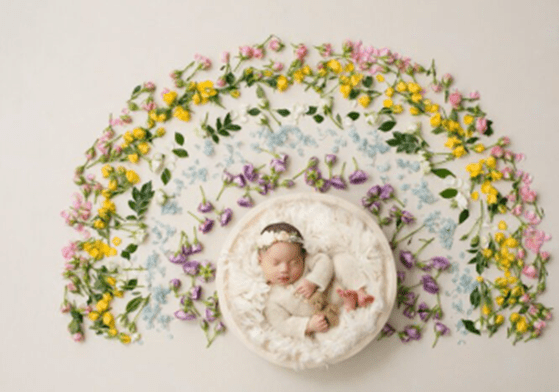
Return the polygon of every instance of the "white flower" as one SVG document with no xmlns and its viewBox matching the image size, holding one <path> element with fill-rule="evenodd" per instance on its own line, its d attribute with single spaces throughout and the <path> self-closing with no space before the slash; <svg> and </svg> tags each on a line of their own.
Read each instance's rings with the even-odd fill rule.
<svg viewBox="0 0 559 392">
<path fill-rule="evenodd" d="M 152 159 L 149 165 L 150 166 L 150 170 L 155 173 L 159 172 L 163 167 L 164 162 L 165 158 L 165 155 L 160 153 L 156 153 Z"/>
<path fill-rule="evenodd" d="M 467 199 L 462 192 L 459 192 L 455 198 L 457 202 L 459 208 L 462 210 L 466 209 L 468 206 L 468 201 Z"/>
<path fill-rule="evenodd" d="M 481 236 L 480 241 L 480 243 L 482 247 L 486 247 L 489 243 L 489 240 L 487 236 Z"/>
<path fill-rule="evenodd" d="M 133 242 L 138 245 L 144 242 L 146 238 L 148 233 L 147 232 L 145 229 L 139 229 L 135 231 L 134 231 L 131 236 Z"/>
<path fill-rule="evenodd" d="M 420 122 L 413 122 L 415 123 L 411 123 L 406 130 L 407 133 L 415 133 L 421 131 L 422 127 L 422 123 Z"/>
<path fill-rule="evenodd" d="M 378 112 L 372 111 L 367 113 L 366 112 L 365 116 L 367 123 L 372 126 L 375 126 L 380 124 L 380 119 L 381 117 Z"/>
<path fill-rule="evenodd" d="M 331 108 L 333 103 L 333 98 L 331 97 L 327 97 L 329 98 L 324 98 L 320 100 L 319 105 L 319 107 L 323 109 L 324 110 L 327 108 Z"/>
<path fill-rule="evenodd" d="M 245 123 L 248 121 L 248 105 L 246 104 L 241 104 L 238 111 L 231 111 L 231 119 L 233 120 L 237 120 L 237 118 L 240 122 Z"/>
<path fill-rule="evenodd" d="M 169 196 L 162 190 L 164 189 L 157 189 L 155 193 L 155 200 L 157 204 L 162 206 L 166 204 L 169 198 Z"/>
<path fill-rule="evenodd" d="M 344 127 L 349 127 L 353 124 L 353 120 L 351 118 L 347 117 L 345 119 L 344 117 L 343 123 Z"/>
<path fill-rule="evenodd" d="M 431 165 L 429 161 L 424 158 L 421 160 L 420 158 L 420 168 L 423 174 L 427 174 L 431 172 Z"/>
</svg>

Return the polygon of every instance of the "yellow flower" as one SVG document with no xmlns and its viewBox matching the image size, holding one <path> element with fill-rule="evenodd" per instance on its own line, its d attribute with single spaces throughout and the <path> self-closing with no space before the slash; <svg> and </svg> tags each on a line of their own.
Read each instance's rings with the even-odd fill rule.
<svg viewBox="0 0 559 392">
<path fill-rule="evenodd" d="M 510 237 L 506 239 L 505 244 L 507 247 L 514 248 L 518 247 L 518 242 L 515 238 L 511 237 Z"/>
<path fill-rule="evenodd" d="M 132 170 L 128 170 L 126 173 L 126 177 L 128 181 L 132 184 L 137 184 L 140 180 L 140 179 L 137 173 Z"/>
<path fill-rule="evenodd" d="M 522 296 L 524 294 L 524 290 L 521 286 L 517 286 L 512 289 L 511 294 L 512 296 L 517 297 Z"/>
<path fill-rule="evenodd" d="M 120 341 L 124 344 L 129 344 L 131 341 L 131 339 L 129 335 L 125 334 L 121 334 L 119 337 Z"/>
<path fill-rule="evenodd" d="M 133 142 L 134 141 L 134 137 L 132 132 L 128 131 L 124 133 L 123 138 L 126 144 L 129 144 Z"/>
<path fill-rule="evenodd" d="M 174 91 L 170 91 L 164 94 L 163 95 L 163 99 L 166 104 L 170 106 L 175 100 L 177 96 L 177 93 Z"/>
<path fill-rule="evenodd" d="M 202 98 L 202 103 L 206 103 L 210 97 L 215 96 L 217 93 L 213 86 L 213 82 L 211 80 L 207 80 L 201 82 L 197 84 L 197 89 L 199 92 Z"/>
<path fill-rule="evenodd" d="M 486 160 L 486 165 L 490 168 L 494 169 L 496 166 L 496 161 L 495 157 L 491 156 Z"/>
<path fill-rule="evenodd" d="M 348 98 L 350 94 L 352 89 L 350 85 L 344 84 L 340 86 L 340 92 L 343 96 L 343 97 L 347 99 Z"/>
<path fill-rule="evenodd" d="M 113 179 L 109 181 L 107 189 L 110 191 L 114 191 L 116 190 L 118 186 L 118 182 L 114 179 Z"/>
<path fill-rule="evenodd" d="M 98 301 L 95 307 L 96 307 L 96 310 L 100 313 L 104 312 L 108 309 L 109 303 L 103 299 L 103 300 Z"/>
<path fill-rule="evenodd" d="M 420 87 L 417 83 L 409 82 L 408 83 L 408 89 L 413 95 L 413 93 L 417 93 L 421 91 L 421 85 Z"/>
<path fill-rule="evenodd" d="M 95 229 L 102 229 L 106 227 L 106 226 L 105 222 L 99 219 L 95 221 L 93 225 Z"/>
<path fill-rule="evenodd" d="M 382 74 L 378 74 L 377 76 L 376 74 L 376 78 L 378 82 L 384 82 L 385 79 L 383 75 Z"/>
<path fill-rule="evenodd" d="M 332 59 L 328 61 L 327 66 L 329 68 L 335 73 L 337 74 L 341 72 L 342 71 L 342 67 L 338 60 Z"/>
<path fill-rule="evenodd" d="M 493 194 L 489 194 L 488 196 L 487 194 L 487 203 L 489 204 L 493 204 L 497 203 L 497 196 Z"/>
<path fill-rule="evenodd" d="M 108 332 L 108 335 L 112 337 L 116 336 L 118 333 L 117 329 L 113 328 L 110 328 Z"/>
<path fill-rule="evenodd" d="M 467 153 L 464 147 L 462 146 L 457 146 L 452 152 L 453 155 L 457 158 L 459 158 L 467 154 Z"/>
<path fill-rule="evenodd" d="M 345 68 L 345 72 L 349 72 L 348 73 L 353 71 L 354 69 L 355 68 L 353 63 L 351 62 L 347 64 Z"/>
<path fill-rule="evenodd" d="M 138 146 L 139 151 L 144 155 L 148 154 L 150 150 L 150 145 L 146 142 L 142 142 L 144 143 L 140 143 Z"/>
<path fill-rule="evenodd" d="M 118 237 L 114 237 L 112 240 L 112 242 L 115 246 L 119 246 L 121 244 L 122 240 Z"/>
<path fill-rule="evenodd" d="M 405 82 L 401 81 L 397 84 L 396 89 L 399 92 L 405 92 L 407 89 L 407 84 Z"/>
<path fill-rule="evenodd" d="M 474 151 L 478 152 L 476 153 L 481 153 L 485 151 L 485 147 L 482 143 L 478 144 L 474 147 Z"/>
<path fill-rule="evenodd" d="M 202 102 L 202 98 L 200 94 L 199 93 L 195 93 L 192 98 L 192 102 L 196 105 L 198 105 Z"/>
<path fill-rule="evenodd" d="M 125 174 L 126 172 L 126 168 L 123 166 L 118 166 L 117 169 L 116 169 L 119 174 Z"/>
<path fill-rule="evenodd" d="M 516 329 L 519 334 L 523 334 L 527 331 L 528 327 L 528 325 L 524 316 L 522 316 L 519 320 L 516 325 Z"/>
<path fill-rule="evenodd" d="M 132 163 L 137 163 L 139 159 L 139 158 L 138 154 L 134 153 L 135 154 L 129 154 L 128 156 L 128 160 Z"/>
<path fill-rule="evenodd" d="M 491 309 L 487 304 L 484 304 L 483 308 L 482 306 L 482 313 L 486 316 L 490 314 L 491 313 Z"/>
<path fill-rule="evenodd" d="M 493 254 L 492 250 L 488 248 L 484 248 L 482 251 L 482 255 L 486 258 L 490 258 Z"/>
<path fill-rule="evenodd" d="M 500 315 L 497 315 L 495 319 L 495 323 L 496 325 L 500 325 L 503 324 L 503 323 L 505 319 L 503 315 L 499 314 Z"/>
<path fill-rule="evenodd" d="M 115 297 L 122 298 L 124 294 L 123 291 L 117 290 L 115 290 L 114 293 Z"/>
<path fill-rule="evenodd" d="M 138 139 L 139 140 L 144 139 L 146 135 L 146 132 L 141 128 L 136 128 L 133 130 L 133 134 L 134 138 Z"/>
<path fill-rule="evenodd" d="M 504 302 L 504 297 L 502 296 L 498 296 L 495 300 L 495 301 L 498 306 L 502 306 Z"/>
<path fill-rule="evenodd" d="M 319 77 L 324 77 L 327 73 L 327 72 L 325 68 L 321 68 L 323 69 L 320 69 L 318 73 Z"/>
<path fill-rule="evenodd" d="M 483 168 L 482 164 L 478 163 L 471 163 L 466 166 L 466 170 L 470 173 L 470 177 L 473 178 L 474 178 L 481 174 L 483 169 Z"/>
<path fill-rule="evenodd" d="M 465 115 L 463 119 L 464 123 L 464 124 L 469 125 L 473 123 L 474 119 L 474 117 L 470 115 Z"/>
<path fill-rule="evenodd" d="M 510 321 L 514 323 L 518 321 L 519 321 L 520 317 L 520 315 L 519 314 L 515 312 L 510 315 Z"/>
<path fill-rule="evenodd" d="M 238 98 L 240 95 L 240 91 L 238 90 L 232 90 L 230 93 L 230 95 L 234 98 Z"/>
<path fill-rule="evenodd" d="M 419 115 L 420 113 L 420 111 L 417 107 L 413 106 L 409 108 L 409 110 L 412 115 Z"/>
<path fill-rule="evenodd" d="M 166 134 L 166 130 L 165 129 L 161 127 L 156 130 L 156 136 L 158 137 L 162 137 Z"/>
<path fill-rule="evenodd" d="M 109 176 L 112 172 L 113 171 L 113 167 L 109 165 L 104 165 L 101 170 L 102 172 L 103 177 L 105 178 L 109 177 Z"/>
<path fill-rule="evenodd" d="M 96 321 L 100 316 L 101 315 L 97 312 L 93 311 L 88 313 L 88 318 L 93 321 Z"/>
<path fill-rule="evenodd" d="M 107 293 L 104 293 L 102 298 L 103 298 L 104 301 L 110 302 L 112 299 L 112 295 L 110 293 L 106 292 Z"/>
<path fill-rule="evenodd" d="M 361 80 L 363 76 L 362 74 L 355 74 L 351 76 L 350 80 L 350 84 L 354 87 L 358 85 Z"/>
<path fill-rule="evenodd" d="M 482 184 L 481 188 L 481 192 L 484 194 L 486 194 L 490 193 L 490 189 L 492 188 L 491 183 L 490 181 L 486 181 Z"/>
<path fill-rule="evenodd" d="M 482 276 L 478 276 L 477 275 L 476 280 L 481 283 L 482 281 L 483 283 L 484 279 Z"/>
<path fill-rule="evenodd" d="M 471 193 L 471 196 L 472 200 L 477 201 L 479 197 L 479 193 L 476 191 L 475 191 Z"/>
<path fill-rule="evenodd" d="M 500 230 L 507 230 L 508 227 L 505 221 L 501 220 L 498 224 L 499 231 Z"/>
<path fill-rule="evenodd" d="M 102 320 L 104 324 L 110 327 L 114 327 L 115 322 L 114 317 L 111 312 L 107 312 L 103 314 Z"/>
<path fill-rule="evenodd" d="M 285 91 L 289 86 L 289 84 L 288 80 L 284 75 L 280 75 L 277 79 L 277 89 L 281 92 Z"/>
<path fill-rule="evenodd" d="M 116 256 L 118 252 L 117 251 L 115 248 L 109 248 L 109 252 L 108 252 L 107 256 Z"/>
<path fill-rule="evenodd" d="M 394 89 L 391 87 L 389 87 L 389 88 L 385 90 L 385 95 L 388 97 L 392 97 L 394 94 Z"/>
<path fill-rule="evenodd" d="M 111 212 L 115 212 L 116 211 L 116 207 L 114 203 L 111 201 L 106 199 L 106 200 L 103 201 L 103 208 L 104 208 Z"/>
<path fill-rule="evenodd" d="M 301 69 L 299 69 L 293 73 L 294 80 L 299 83 L 302 83 L 305 77 L 305 75 Z"/>
<path fill-rule="evenodd" d="M 392 109 L 393 113 L 396 114 L 402 113 L 403 109 L 402 105 L 397 104 L 399 105 L 394 105 Z"/>
<path fill-rule="evenodd" d="M 411 96 L 411 100 L 415 103 L 417 103 L 421 101 L 422 99 L 423 98 L 421 94 L 417 93 L 416 93 Z"/>
<path fill-rule="evenodd" d="M 496 242 L 500 244 L 501 244 L 502 241 L 503 243 L 504 238 L 504 234 L 500 232 L 496 232 L 494 237 Z"/>
<path fill-rule="evenodd" d="M 114 286 L 116 283 L 116 279 L 113 277 L 108 277 L 107 276 L 106 281 L 109 285 Z"/>
<path fill-rule="evenodd" d="M 441 125 L 441 121 L 442 122 L 440 113 L 437 113 L 430 118 L 430 123 L 432 127 L 437 127 Z"/>
<path fill-rule="evenodd" d="M 190 121 L 191 117 L 190 112 L 182 107 L 183 106 L 177 106 L 174 111 L 173 116 L 178 119 L 186 122 Z"/>
<path fill-rule="evenodd" d="M 383 106 L 387 108 L 389 108 L 393 106 L 393 101 L 391 99 L 387 99 L 383 101 Z"/>
<path fill-rule="evenodd" d="M 367 108 L 369 105 L 371 101 L 371 100 L 370 96 L 366 95 L 362 95 L 358 100 L 359 104 L 365 108 Z"/>
</svg>

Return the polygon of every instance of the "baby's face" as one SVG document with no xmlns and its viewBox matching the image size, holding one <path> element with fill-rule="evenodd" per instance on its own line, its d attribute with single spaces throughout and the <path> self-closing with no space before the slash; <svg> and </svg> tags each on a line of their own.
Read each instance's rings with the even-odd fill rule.
<svg viewBox="0 0 559 392">
<path fill-rule="evenodd" d="M 265 251 L 259 254 L 259 259 L 266 281 L 273 285 L 288 285 L 297 281 L 302 275 L 304 271 L 304 256 L 301 250 L 301 246 L 298 244 L 283 242 L 277 242 Z"/>
</svg>

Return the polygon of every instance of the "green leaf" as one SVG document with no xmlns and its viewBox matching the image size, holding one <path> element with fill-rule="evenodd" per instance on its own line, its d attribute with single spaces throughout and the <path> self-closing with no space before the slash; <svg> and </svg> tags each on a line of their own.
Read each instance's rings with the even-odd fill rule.
<svg viewBox="0 0 559 392">
<path fill-rule="evenodd" d="M 463 223 L 464 221 L 468 219 L 469 215 L 469 210 L 465 209 L 463 210 L 462 210 L 459 216 L 459 224 Z"/>
<path fill-rule="evenodd" d="M 176 132 L 175 135 L 175 139 L 176 143 L 182 146 L 183 145 L 185 140 L 183 135 L 180 133 Z"/>
<path fill-rule="evenodd" d="M 217 144 L 219 143 L 219 137 L 217 135 L 213 134 L 212 133 L 211 137 L 213 141 Z"/>
<path fill-rule="evenodd" d="M 363 86 L 367 88 L 371 87 L 373 83 L 373 78 L 370 76 L 368 76 L 364 78 L 362 82 Z"/>
<path fill-rule="evenodd" d="M 220 118 L 217 118 L 216 123 L 216 128 L 218 131 L 223 128 L 222 123 Z"/>
<path fill-rule="evenodd" d="M 227 137 L 231 135 L 226 131 L 222 129 L 223 130 L 219 130 L 218 133 L 220 135 L 225 136 Z"/>
<path fill-rule="evenodd" d="M 81 324 L 75 319 L 74 319 L 69 323 L 68 328 L 68 329 L 71 334 L 75 334 L 81 332 Z"/>
<path fill-rule="evenodd" d="M 142 88 L 141 85 L 137 85 L 134 89 L 132 93 L 132 95 L 135 95 L 140 92 Z"/>
<path fill-rule="evenodd" d="M 444 178 L 443 179 L 449 176 L 455 177 L 455 175 L 450 171 L 446 169 L 442 168 L 443 169 L 433 169 L 432 172 L 434 174 L 440 178 Z"/>
<path fill-rule="evenodd" d="M 241 126 L 233 124 L 230 124 L 226 125 L 225 129 L 232 131 L 237 131 L 241 130 Z"/>
<path fill-rule="evenodd" d="M 448 188 L 440 192 L 440 196 L 447 199 L 455 197 L 458 193 L 459 192 L 455 189 L 451 188 Z"/>
<path fill-rule="evenodd" d="M 444 128 L 440 127 L 437 127 L 435 128 L 431 131 L 432 133 L 437 135 L 442 133 L 445 132 Z"/>
<path fill-rule="evenodd" d="M 346 115 L 354 121 L 356 120 L 360 117 L 360 113 L 356 112 L 351 112 Z"/>
<path fill-rule="evenodd" d="M 174 149 L 172 150 L 175 155 L 181 158 L 185 158 L 188 157 L 188 152 L 186 150 L 182 149 Z"/>
<path fill-rule="evenodd" d="M 225 80 L 229 85 L 233 85 L 235 82 L 235 78 L 234 74 L 230 72 L 225 76 Z"/>
<path fill-rule="evenodd" d="M 224 126 L 227 127 L 231 122 L 230 113 L 226 113 L 228 114 L 225 117 L 224 122 Z"/>
<path fill-rule="evenodd" d="M 472 292 L 470 295 L 470 302 L 474 307 L 474 309 L 478 307 L 481 301 L 481 294 L 478 287 L 476 287 Z"/>
<path fill-rule="evenodd" d="M 248 111 L 248 114 L 252 116 L 256 116 L 262 112 L 257 108 L 253 108 Z"/>
<path fill-rule="evenodd" d="M 324 118 L 323 116 L 316 114 L 318 115 L 314 115 L 313 118 L 317 123 L 319 123 L 323 122 Z"/>
<path fill-rule="evenodd" d="M 283 117 L 289 116 L 290 115 L 290 111 L 286 109 L 279 109 L 277 110 L 278 114 L 279 114 Z"/>
<path fill-rule="evenodd" d="M 475 325 L 473 321 L 469 320 L 462 319 L 461 321 L 462 321 L 466 329 L 467 330 L 472 333 L 474 334 L 481 335 L 480 331 L 475 328 Z"/>
<path fill-rule="evenodd" d="M 257 97 L 260 98 L 264 98 L 265 96 L 265 95 L 264 91 L 260 85 L 258 85 L 256 91 Z"/>
<path fill-rule="evenodd" d="M 130 279 L 132 280 L 128 280 L 124 286 L 123 284 L 122 290 L 127 291 L 131 291 L 135 289 L 137 287 L 138 281 L 137 279 Z"/>
<path fill-rule="evenodd" d="M 165 186 L 169 182 L 171 178 L 171 173 L 169 169 L 167 168 L 165 168 L 161 176 L 161 179 Z"/>
<path fill-rule="evenodd" d="M 360 93 L 360 90 L 358 89 L 352 89 L 350 92 L 348 99 L 351 100 L 352 100 L 358 97 Z"/>
<path fill-rule="evenodd" d="M 396 124 L 396 122 L 394 121 L 387 121 L 382 124 L 381 125 L 378 129 L 384 132 L 387 132 L 393 129 Z"/>
<path fill-rule="evenodd" d="M 128 303 L 126 306 L 126 313 L 130 313 L 133 312 L 138 309 L 141 304 L 143 300 L 143 298 L 141 297 L 137 297 L 128 302 Z"/>
<path fill-rule="evenodd" d="M 307 115 L 314 115 L 317 111 L 317 107 L 313 106 L 310 106 L 306 114 Z"/>
<path fill-rule="evenodd" d="M 400 140 L 396 139 L 392 138 L 394 139 L 390 139 L 385 142 L 390 146 L 395 147 L 399 145 L 400 144 Z"/>
</svg>

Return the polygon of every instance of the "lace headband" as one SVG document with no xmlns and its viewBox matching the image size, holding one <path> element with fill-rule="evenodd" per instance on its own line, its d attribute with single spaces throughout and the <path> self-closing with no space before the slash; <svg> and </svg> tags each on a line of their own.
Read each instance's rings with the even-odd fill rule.
<svg viewBox="0 0 559 392">
<path fill-rule="evenodd" d="M 303 245 L 303 239 L 294 233 L 289 233 L 285 231 L 274 232 L 272 231 L 267 231 L 260 235 L 257 241 L 256 246 L 258 250 L 265 250 L 274 244 L 278 242 L 297 243 Z"/>
</svg>

